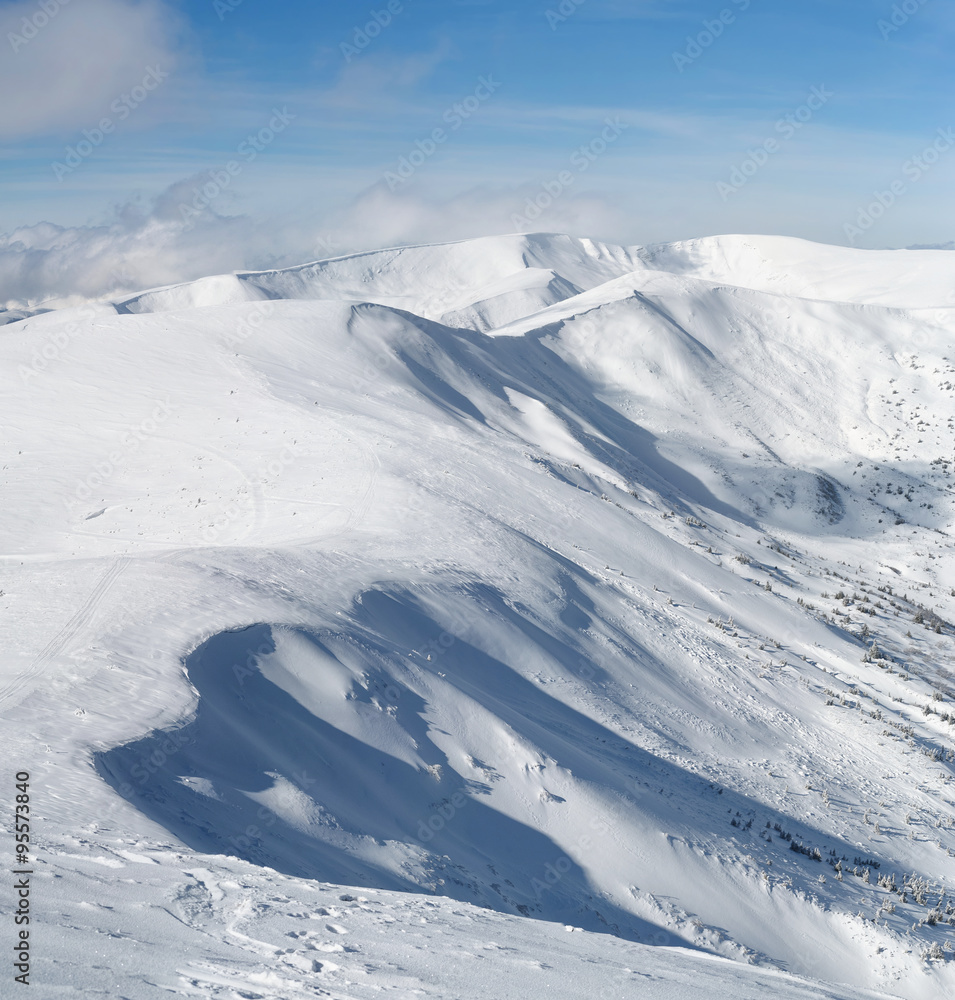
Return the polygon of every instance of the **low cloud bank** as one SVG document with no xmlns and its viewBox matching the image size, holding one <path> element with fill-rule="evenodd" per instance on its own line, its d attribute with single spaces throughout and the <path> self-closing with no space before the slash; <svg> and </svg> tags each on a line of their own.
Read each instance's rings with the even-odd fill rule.
<svg viewBox="0 0 955 1000">
<path fill-rule="evenodd" d="M 549 194 L 544 187 L 498 190 L 479 188 L 447 198 L 428 197 L 416 188 L 391 192 L 383 183 L 373 186 L 340 211 L 310 218 L 306 213 L 268 219 L 220 214 L 209 207 L 198 213 L 188 210 L 209 175 L 199 174 L 173 184 L 151 202 L 132 202 L 118 208 L 102 223 L 68 228 L 45 221 L 0 235 L 0 305 L 8 309 L 71 304 L 81 300 L 113 296 L 218 273 L 286 266 L 361 250 L 425 242 L 441 242 L 516 231 L 556 231 L 626 242 L 637 242 L 621 229 L 620 211 L 607 200 L 577 192 Z"/>
</svg>

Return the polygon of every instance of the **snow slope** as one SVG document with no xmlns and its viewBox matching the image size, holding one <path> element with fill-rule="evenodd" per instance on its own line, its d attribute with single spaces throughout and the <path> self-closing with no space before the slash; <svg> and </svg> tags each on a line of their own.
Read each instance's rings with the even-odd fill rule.
<svg viewBox="0 0 955 1000">
<path fill-rule="evenodd" d="M 411 311 L 422 317 L 487 330 L 628 272 L 640 262 L 634 250 L 558 235 L 540 235 L 530 239 L 520 236 L 477 239 L 462 243 L 416 246 L 361 253 L 282 270 L 217 276 L 148 292 L 117 302 L 118 310 L 137 313 L 175 310 L 194 306 L 228 304 L 259 299 L 318 299 L 381 304 Z"/>
<path fill-rule="evenodd" d="M 0 527 L 5 662 L 0 673 L 3 758 L 31 772 L 39 825 L 36 979 L 51 997 L 82 981 L 92 989 L 99 960 L 118 969 L 106 995 L 165 996 L 413 995 L 585 995 L 639 979 L 648 996 L 860 996 L 860 989 L 919 999 L 953 989 L 955 830 L 951 701 L 955 572 L 950 558 L 955 424 L 951 255 L 941 251 L 861 252 L 768 237 L 724 237 L 641 249 L 539 233 L 360 254 L 282 271 L 219 276 L 90 307 L 28 316 L 2 329 L 3 520 Z"/>
</svg>

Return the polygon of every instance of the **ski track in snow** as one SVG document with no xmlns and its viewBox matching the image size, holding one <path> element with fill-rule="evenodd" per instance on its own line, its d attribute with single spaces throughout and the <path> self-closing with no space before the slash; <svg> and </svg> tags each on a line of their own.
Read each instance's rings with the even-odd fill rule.
<svg viewBox="0 0 955 1000">
<path fill-rule="evenodd" d="M 121 557 L 114 560 L 107 568 L 81 607 L 34 659 L 29 669 L 16 677 L 9 683 L 0 689 L 0 706 L 14 700 L 18 694 L 30 687 L 35 687 L 41 674 L 90 622 L 96 609 L 106 596 L 110 589 L 128 566 L 128 559 Z"/>
</svg>

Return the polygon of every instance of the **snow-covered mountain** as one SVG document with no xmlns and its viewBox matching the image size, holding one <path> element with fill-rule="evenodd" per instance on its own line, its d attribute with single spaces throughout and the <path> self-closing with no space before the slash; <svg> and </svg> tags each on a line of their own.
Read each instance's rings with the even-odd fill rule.
<svg viewBox="0 0 955 1000">
<path fill-rule="evenodd" d="M 944 250 L 866 252 L 779 238 L 734 236 L 633 248 L 538 233 L 378 251 L 277 271 L 224 275 L 11 321 L 0 333 L 3 445 L 2 596 L 6 656 L 0 671 L 0 742 L 9 772 L 28 771 L 34 812 L 33 981 L 51 998 L 71 987 L 125 997 L 470 996 L 583 996 L 616 989 L 654 996 L 935 997 L 955 989 L 955 812 L 953 806 L 955 567 L 951 561 L 955 427 L 955 258 Z M 14 792 L 0 803 L 4 829 L 13 827 Z"/>
</svg>

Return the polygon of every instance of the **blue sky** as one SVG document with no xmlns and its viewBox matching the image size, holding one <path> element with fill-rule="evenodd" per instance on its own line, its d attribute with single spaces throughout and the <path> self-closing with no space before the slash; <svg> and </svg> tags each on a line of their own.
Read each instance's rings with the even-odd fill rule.
<svg viewBox="0 0 955 1000">
<path fill-rule="evenodd" d="M 944 0 L 808 0 L 798 4 L 753 0 L 545 0 L 513 5 L 487 0 L 311 3 L 252 0 L 0 0 L 0 167 L 5 195 L 0 206 L 0 301 L 43 294 L 59 272 L 88 292 L 100 281 L 164 279 L 370 247 L 528 229 L 570 232 L 633 244 L 733 232 L 773 233 L 868 247 L 946 242 L 955 236 L 952 194 L 955 154 L 951 144 L 954 11 Z M 107 278 L 88 261 L 111 253 L 127 261 Z M 147 236 L 157 244 L 155 273 L 147 268 Z M 86 278 L 64 245 L 85 253 Z M 31 259 L 1 262 L 26 248 Z"/>
</svg>

